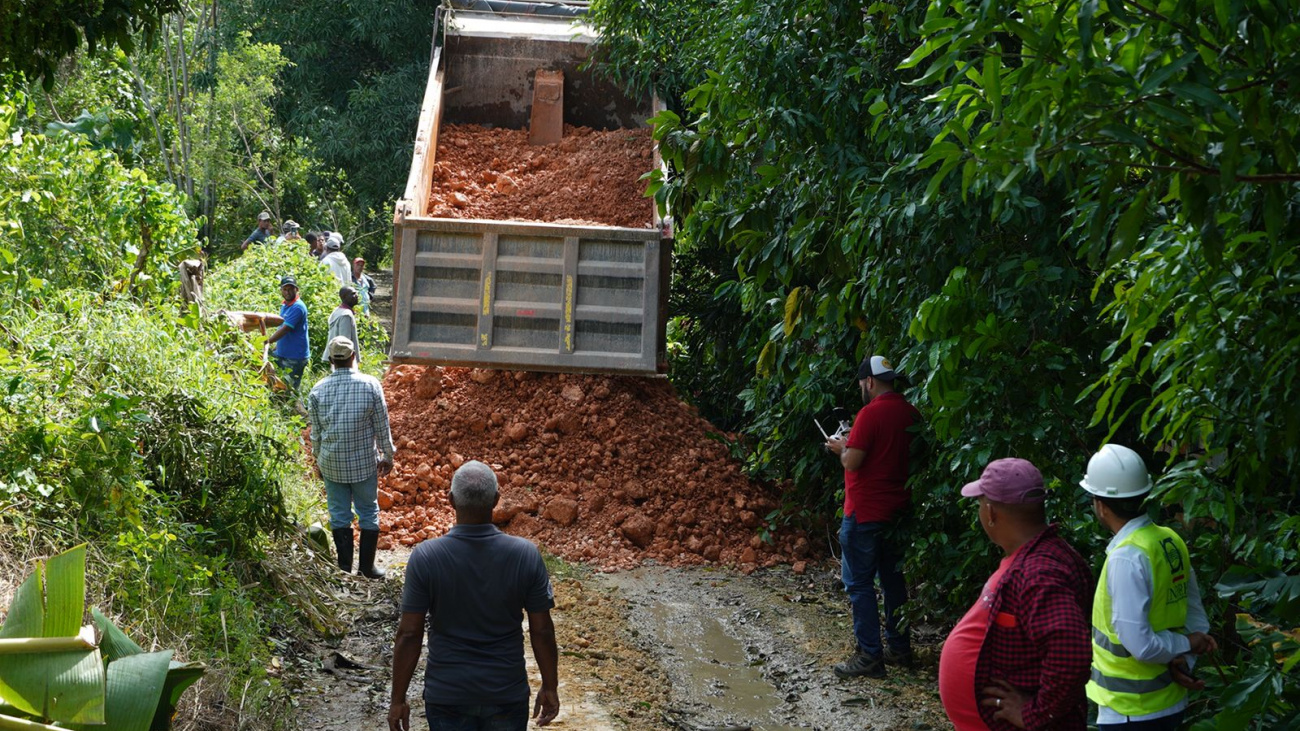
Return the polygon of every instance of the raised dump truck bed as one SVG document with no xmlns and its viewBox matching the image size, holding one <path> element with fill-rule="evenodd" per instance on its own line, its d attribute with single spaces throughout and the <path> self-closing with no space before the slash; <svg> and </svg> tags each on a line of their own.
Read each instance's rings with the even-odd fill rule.
<svg viewBox="0 0 1300 731">
<path fill-rule="evenodd" d="M 663 360 L 666 299 L 672 241 L 649 204 L 644 228 L 427 216 L 440 125 L 458 122 L 525 130 L 529 125 L 536 71 L 563 71 L 563 122 L 598 129 L 630 129 L 644 126 L 656 105 L 651 99 L 635 100 L 583 67 L 592 50 L 593 33 L 571 18 L 455 11 L 447 20 L 446 43 L 434 56 L 419 125 L 411 171 L 404 197 L 397 203 L 394 224 L 395 299 L 391 359 L 395 362 L 534 370 L 654 374 Z"/>
</svg>

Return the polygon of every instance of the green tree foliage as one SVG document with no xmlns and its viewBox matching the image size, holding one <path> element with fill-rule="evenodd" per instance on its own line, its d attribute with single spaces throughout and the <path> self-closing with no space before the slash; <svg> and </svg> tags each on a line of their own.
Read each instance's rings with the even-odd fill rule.
<svg viewBox="0 0 1300 731">
<path fill-rule="evenodd" d="M 870 3 L 807 0 L 687 2 L 666 15 L 612 0 L 595 4 L 605 34 L 618 42 L 611 60 L 624 80 L 690 86 L 679 109 L 654 121 L 669 173 L 651 182 L 656 197 L 675 211 L 685 271 L 676 290 L 682 353 L 709 353 L 706 360 L 675 359 L 673 379 L 739 396 L 751 442 L 751 465 L 760 476 L 793 479 L 792 509 L 833 512 L 840 470 L 824 456 L 809 418 L 854 401 L 853 364 L 868 352 L 890 354 L 912 378 L 910 393 L 926 414 L 930 457 L 912 480 L 921 533 L 911 549 L 919 612 L 955 613 L 966 606 L 989 569 L 990 546 L 954 492 L 993 458 L 1015 455 L 1035 460 L 1049 478 L 1053 514 L 1064 519 L 1076 546 L 1099 559 L 1101 538 L 1075 485 L 1089 453 L 1108 438 L 1140 448 L 1160 477 L 1156 495 L 1191 541 L 1216 628 L 1235 666 L 1193 710 L 1224 728 L 1273 728 L 1296 721 L 1296 644 L 1277 628 L 1295 626 L 1300 595 L 1296 543 L 1297 356 L 1296 302 L 1296 98 L 1289 85 L 1296 66 L 1296 8 L 1255 2 Z M 665 46 L 688 28 L 645 29 L 651 15 L 662 21 L 713 23 L 706 43 Z M 1255 642 L 1276 638 L 1277 659 Z M 712 290 L 711 301 L 683 289 Z M 705 408 L 727 407 L 712 395 Z M 712 319 L 708 308 L 735 315 Z"/>
<path fill-rule="evenodd" d="M 43 77 L 47 86 L 53 82 L 55 69 L 60 60 L 77 52 L 84 40 L 92 55 L 101 46 L 115 46 L 130 51 L 141 34 L 148 42 L 157 31 L 164 16 L 181 8 L 179 0 L 44 0 L 32 3 L 21 0 L 3 0 L 0 4 L 0 75 L 17 71 L 35 79 Z"/>
<path fill-rule="evenodd" d="M 70 287 L 127 291 L 146 296 L 174 290 L 173 259 L 194 247 L 189 221 L 170 183 L 157 183 L 141 170 L 124 167 L 110 151 L 93 149 L 82 136 L 50 138 L 15 127 L 16 105 L 0 99 L 0 298 L 38 298 L 44 291 Z"/>
<path fill-rule="evenodd" d="M 234 21 L 254 31 L 254 38 L 281 44 L 293 65 L 284 74 L 283 93 L 275 105 L 291 134 L 310 138 L 323 165 L 346 173 L 346 181 L 355 192 L 355 209 L 369 212 L 366 230 L 385 229 L 391 216 L 391 202 L 400 194 L 409 170 L 415 129 L 428 74 L 438 0 L 385 0 L 381 2 L 333 2 L 329 0 L 256 0 Z M 365 255 L 377 261 L 388 246 L 381 236 Z"/>
<path fill-rule="evenodd" d="M 301 467 L 293 458 L 303 422 L 274 404 L 257 373 L 262 354 L 251 339 L 218 321 L 206 323 L 192 313 L 176 313 L 176 259 L 194 253 L 195 223 L 185 214 L 182 197 L 169 183 L 157 183 L 142 170 L 125 168 L 111 150 L 95 150 L 83 136 L 43 136 L 14 125 L 16 105 L 6 100 L 0 110 L 0 174 L 4 179 L 0 202 L 0 552 L 11 556 L 16 536 L 31 551 L 57 550 L 84 540 L 98 557 L 94 586 L 109 586 L 114 612 L 190 657 L 215 660 L 214 690 L 249 686 L 248 707 L 261 706 L 276 686 L 263 684 L 273 648 L 266 640 L 271 626 L 307 626 L 291 611 L 279 575 L 267 569 L 267 535 L 290 527 L 284 487 L 301 479 Z M 309 577 L 324 565 L 300 554 L 289 563 Z M 226 718 L 205 719 L 224 726 Z"/>
</svg>

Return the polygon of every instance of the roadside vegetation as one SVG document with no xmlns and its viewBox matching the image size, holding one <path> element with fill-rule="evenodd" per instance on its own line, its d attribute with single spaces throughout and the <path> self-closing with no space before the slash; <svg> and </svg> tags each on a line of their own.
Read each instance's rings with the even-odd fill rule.
<svg viewBox="0 0 1300 731">
<path fill-rule="evenodd" d="M 1300 561 L 1300 407 L 1300 322 L 1296 318 L 1300 221 L 1299 110 L 1290 79 L 1300 66 L 1300 8 L 1267 2 L 1011 3 L 694 0 L 671 4 L 600 0 L 592 4 L 614 75 L 630 85 L 663 95 L 671 109 L 653 121 L 669 171 L 652 176 L 651 189 L 678 217 L 672 379 L 714 422 L 744 431 L 753 474 L 789 483 L 786 518 L 799 521 L 834 515 L 842 480 L 810 420 L 859 402 L 851 373 L 864 354 L 885 353 L 911 378 L 910 396 L 926 414 L 929 457 L 914 482 L 917 527 L 907 565 L 918 584 L 912 615 L 947 625 L 965 609 L 996 559 L 957 489 L 993 458 L 1016 455 L 1035 461 L 1052 483 L 1051 512 L 1081 550 L 1100 564 L 1104 539 L 1077 484 L 1089 455 L 1106 440 L 1133 445 L 1160 474 L 1154 508 L 1187 536 L 1224 653 L 1200 671 L 1210 685 L 1192 708 L 1199 728 L 1295 728 L 1300 719 Z"/>
<path fill-rule="evenodd" d="M 9 101 L 0 105 L 0 434 L 0 555 L 13 567 L 87 541 L 90 600 L 144 643 L 175 648 L 179 658 L 208 663 L 211 671 L 182 702 L 180 720 L 184 728 L 231 728 L 251 720 L 267 724 L 288 706 L 274 659 L 285 651 L 278 643 L 300 631 L 340 632 L 336 619 L 317 608 L 324 593 L 286 591 L 287 587 L 328 585 L 330 564 L 309 551 L 301 527 L 321 512 L 320 498 L 307 480 L 300 441 L 305 422 L 260 379 L 261 340 L 235 331 L 221 318 L 201 319 L 195 308 L 181 309 L 173 263 L 195 251 L 194 228 L 177 190 L 80 137 L 47 136 L 18 125 L 15 105 L 26 101 L 11 89 Z M 229 277 L 219 268 L 209 276 L 210 285 L 244 308 L 274 309 L 275 302 L 264 302 L 264 284 L 233 267 Z M 273 290 L 279 277 L 273 256 L 307 258 L 283 247 L 260 262 Z M 338 290 L 318 263 L 300 277 Z M 24 571 L 0 580 L 0 596 L 7 603 Z M 371 322 L 363 332 L 379 347 L 379 327 Z"/>
</svg>

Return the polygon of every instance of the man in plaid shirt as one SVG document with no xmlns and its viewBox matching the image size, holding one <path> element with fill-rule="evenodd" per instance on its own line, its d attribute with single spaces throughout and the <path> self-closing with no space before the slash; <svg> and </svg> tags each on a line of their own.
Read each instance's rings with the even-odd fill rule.
<svg viewBox="0 0 1300 731">
<path fill-rule="evenodd" d="M 345 572 L 351 572 L 353 553 L 352 515 L 354 505 L 360 526 L 359 573 L 368 578 L 382 578 L 387 572 L 373 565 L 379 534 L 377 491 L 378 477 L 391 471 L 395 449 L 391 436 L 385 398 L 378 380 L 352 369 L 355 355 L 352 339 L 340 335 L 329 342 L 326 351 L 334 370 L 312 388 L 308 401 L 311 424 L 311 440 L 317 475 L 325 482 L 333 537 L 337 549 L 339 565 Z"/>
<path fill-rule="evenodd" d="M 1084 731 L 1087 725 L 1085 688 L 1091 667 L 1090 617 L 1093 581 L 1086 561 L 1047 524 L 1043 503 L 1045 495 L 1041 473 L 1029 462 L 1021 459 L 1000 459 L 988 464 L 980 479 L 963 487 L 962 496 L 979 498 L 979 521 L 988 536 L 1006 555 L 974 605 L 953 630 L 943 648 L 940 663 L 940 693 L 946 711 L 958 731 L 1023 728 Z"/>
</svg>

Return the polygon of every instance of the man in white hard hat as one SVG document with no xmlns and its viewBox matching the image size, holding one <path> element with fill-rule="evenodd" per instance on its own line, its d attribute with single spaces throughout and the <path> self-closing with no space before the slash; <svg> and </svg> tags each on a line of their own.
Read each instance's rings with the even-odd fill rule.
<svg viewBox="0 0 1300 731">
<path fill-rule="evenodd" d="M 1122 445 L 1106 444 L 1090 460 L 1081 486 L 1093 497 L 1093 509 L 1100 522 L 1115 535 L 1107 546 L 1107 558 L 1099 578 L 1093 605 L 1093 661 L 1087 696 L 1099 705 L 1098 731 L 1173 731 L 1179 728 L 1187 706 L 1187 689 L 1204 686 L 1190 676 L 1195 656 L 1216 650 L 1217 644 L 1207 633 L 1209 627 L 1186 544 L 1173 530 L 1152 523 L 1143 505 L 1153 485 L 1144 462 L 1136 452 Z"/>
</svg>

